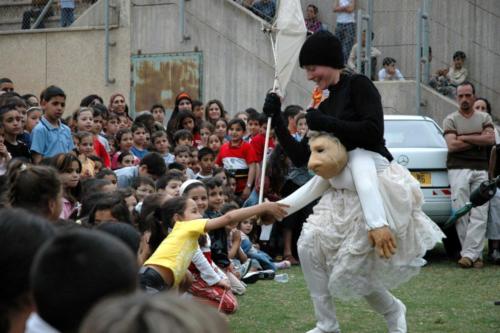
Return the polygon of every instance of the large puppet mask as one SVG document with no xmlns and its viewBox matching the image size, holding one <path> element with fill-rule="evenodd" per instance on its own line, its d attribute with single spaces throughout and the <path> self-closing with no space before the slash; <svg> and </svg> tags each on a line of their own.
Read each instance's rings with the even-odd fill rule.
<svg viewBox="0 0 500 333">
<path fill-rule="evenodd" d="M 308 164 L 308 168 L 313 171 L 317 175 L 323 177 L 321 178 L 329 179 L 339 175 L 347 164 L 348 156 L 345 148 L 338 139 L 329 134 L 311 131 L 309 135 L 309 142 L 311 153 Z"/>
</svg>

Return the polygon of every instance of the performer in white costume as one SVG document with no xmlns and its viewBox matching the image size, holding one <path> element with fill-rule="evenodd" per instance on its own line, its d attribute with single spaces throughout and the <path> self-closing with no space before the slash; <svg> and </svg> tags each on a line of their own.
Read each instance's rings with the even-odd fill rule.
<svg viewBox="0 0 500 333">
<path fill-rule="evenodd" d="M 282 201 L 293 207 L 290 214 L 322 195 L 303 228 L 298 244 L 298 250 L 305 278 L 313 301 L 317 323 L 311 333 L 339 332 L 332 296 L 343 298 L 364 297 L 373 309 L 384 316 L 390 333 L 406 332 L 405 305 L 389 293 L 388 289 L 396 287 L 418 273 L 419 269 L 425 262 L 422 258 L 426 251 L 431 248 L 444 236 L 439 228 L 421 211 L 423 199 L 418 183 L 407 170 L 395 163 L 385 146 L 383 138 L 383 117 L 380 95 L 371 82 L 364 76 L 341 74 L 342 63 L 340 45 L 336 37 L 326 31 L 312 35 L 303 45 L 299 59 L 301 67 L 305 67 L 309 79 L 315 81 L 321 89 L 330 89 L 330 96 L 315 110 L 309 110 L 307 118 L 310 129 L 334 134 L 338 139 L 328 134 L 316 135 L 299 143 L 293 143 L 283 129 L 279 117 L 280 103 L 276 95 L 267 95 L 264 112 L 273 117 L 274 127 L 279 140 L 296 165 L 310 156 L 308 165 L 317 175 L 295 193 Z M 345 169 L 346 154 L 343 145 L 347 148 L 349 160 Z"/>
</svg>

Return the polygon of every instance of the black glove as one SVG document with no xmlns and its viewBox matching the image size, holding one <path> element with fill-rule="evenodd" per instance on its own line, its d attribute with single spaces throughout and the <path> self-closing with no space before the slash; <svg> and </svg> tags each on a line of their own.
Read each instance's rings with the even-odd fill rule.
<svg viewBox="0 0 500 333">
<path fill-rule="evenodd" d="M 308 126 L 310 130 L 319 131 L 332 132 L 332 126 L 333 118 L 325 115 L 320 111 L 316 109 L 311 108 L 307 110 L 306 119 Z"/>
<path fill-rule="evenodd" d="M 279 115 L 281 111 L 281 101 L 279 96 L 275 93 L 271 92 L 267 94 L 263 107 L 263 110 L 264 114 L 268 117 L 272 117 L 276 115 Z"/>
</svg>

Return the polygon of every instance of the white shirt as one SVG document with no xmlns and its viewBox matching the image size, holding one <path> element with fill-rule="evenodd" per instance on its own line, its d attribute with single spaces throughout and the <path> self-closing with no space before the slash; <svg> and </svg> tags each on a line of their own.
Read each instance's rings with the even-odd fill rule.
<svg viewBox="0 0 500 333">
<path fill-rule="evenodd" d="M 337 23 L 354 23 L 355 21 L 355 11 L 354 11 L 350 13 L 343 12 L 337 13 Z M 339 6 L 344 7 L 351 5 L 353 0 L 339 0 Z"/>
<path fill-rule="evenodd" d="M 61 333 L 55 329 L 43 320 L 37 313 L 33 312 L 28 319 L 26 325 L 25 333 Z"/>
</svg>

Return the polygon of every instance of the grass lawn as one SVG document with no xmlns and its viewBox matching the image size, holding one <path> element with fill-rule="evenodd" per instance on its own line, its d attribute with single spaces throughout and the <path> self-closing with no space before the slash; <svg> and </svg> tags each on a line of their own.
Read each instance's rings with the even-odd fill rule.
<svg viewBox="0 0 500 333">
<path fill-rule="evenodd" d="M 500 306 L 495 306 L 493 301 L 500 301 L 500 266 L 487 265 L 482 269 L 462 269 L 446 258 L 442 249 L 439 248 L 428 254 L 428 265 L 424 267 L 419 275 L 403 286 L 392 292 L 406 304 L 407 311 L 408 333 L 500 333 Z M 240 307 L 237 313 L 229 317 L 231 330 L 236 333 L 275 332 L 305 332 L 314 327 L 315 323 L 312 304 L 300 268 L 295 267 L 288 271 L 289 283 L 280 283 L 273 281 L 261 281 L 249 286 L 246 294 L 238 298 Z M 369 308 L 364 300 L 341 302 L 336 300 L 337 316 L 343 333 L 387 333 L 384 320 Z"/>
</svg>

